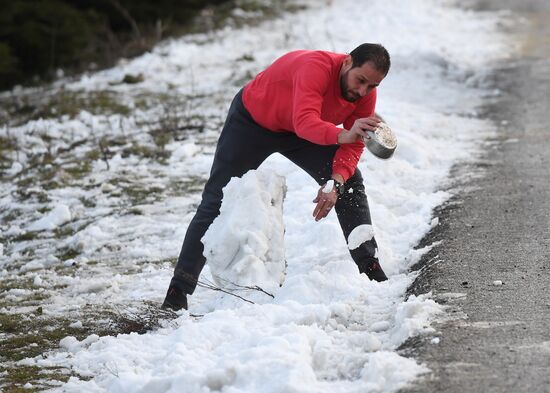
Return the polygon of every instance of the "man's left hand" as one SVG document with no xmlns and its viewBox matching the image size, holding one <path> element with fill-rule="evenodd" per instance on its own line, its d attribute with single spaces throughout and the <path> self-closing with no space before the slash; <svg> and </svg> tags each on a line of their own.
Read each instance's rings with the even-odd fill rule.
<svg viewBox="0 0 550 393">
<path fill-rule="evenodd" d="M 331 190 L 327 192 L 323 192 L 326 186 L 326 184 L 319 189 L 317 197 L 312 201 L 317 204 L 313 212 L 313 216 L 317 222 L 328 215 L 328 214 L 336 203 L 338 196 L 336 188 L 333 186 Z"/>
</svg>

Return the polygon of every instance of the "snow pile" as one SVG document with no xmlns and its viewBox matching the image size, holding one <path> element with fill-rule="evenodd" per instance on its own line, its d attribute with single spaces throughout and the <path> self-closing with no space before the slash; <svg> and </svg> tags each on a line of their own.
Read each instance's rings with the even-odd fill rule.
<svg viewBox="0 0 550 393">
<path fill-rule="evenodd" d="M 27 229 L 30 231 L 52 230 L 70 221 L 71 221 L 71 213 L 69 207 L 63 204 L 58 204 L 54 209 L 38 220 L 29 225 Z"/>
<path fill-rule="evenodd" d="M 233 263 L 229 272 L 233 280 L 241 279 L 235 268 L 261 279 L 267 276 L 268 261 L 289 261 L 284 282 L 273 297 L 254 303 L 200 286 L 189 300 L 190 312 L 183 312 L 173 325 L 145 335 L 132 334 L 79 340 L 64 338 L 60 351 L 24 361 L 28 365 L 64 367 L 85 378 L 72 377 L 59 391 L 68 392 L 320 392 L 394 392 L 427 369 L 395 351 L 409 336 L 432 330 L 428 322 L 440 309 L 428 295 L 406 298 L 406 291 L 415 276 L 407 272 L 424 251 L 413 249 L 434 224 L 432 210 L 450 197 L 443 189 L 453 164 L 474 158 L 481 139 L 492 132 L 491 124 L 476 117 L 476 106 L 489 94 L 480 88 L 480 75 L 508 44 L 496 31 L 500 18 L 452 8 L 440 1 L 339 0 L 331 2 L 310 0 L 311 8 L 245 29 L 231 29 L 169 41 L 147 54 L 65 86 L 67 90 L 116 91 L 128 103 L 157 93 L 191 97 L 190 120 L 196 115 L 204 119 L 204 129 L 188 135 L 184 142 L 170 142 L 163 153 L 172 153 L 163 164 L 136 154 L 90 159 L 91 170 L 78 185 L 49 189 L 47 197 L 67 207 L 72 216 L 67 237 L 38 239 L 4 243 L 0 274 L 7 278 L 14 273 L 3 268 L 14 264 L 16 273 L 33 280 L 39 273 L 43 292 L 51 296 L 41 304 L 45 315 L 60 315 L 92 305 L 135 305 L 147 300 L 162 302 L 189 221 L 200 199 L 201 186 L 208 176 L 216 142 L 232 96 L 242 87 L 242 81 L 260 71 L 282 53 L 295 49 L 321 49 L 348 52 L 362 42 L 382 42 L 392 55 L 392 69 L 379 88 L 377 108 L 399 139 L 399 148 L 389 162 L 363 154 L 359 163 L 371 207 L 372 229 L 359 227 L 347 246 L 334 211 L 317 223 L 311 216 L 319 186 L 305 173 L 279 154 L 269 158 L 260 168 L 284 177 L 288 188 L 284 204 L 284 246 L 280 246 L 282 195 L 276 209 L 268 203 L 283 187 L 275 180 L 266 191 L 257 178 L 243 182 L 234 193 L 229 188 L 219 226 L 227 231 L 222 239 L 214 227 L 209 234 L 212 254 L 199 280 L 206 281 L 219 264 L 223 268 Z M 159 121 L 162 111 L 136 109 L 132 116 L 93 115 L 82 111 L 77 117 L 42 120 L 0 131 L 2 137 L 16 138 L 23 168 L 32 153 L 73 149 L 76 158 L 84 160 L 95 144 L 72 146 L 76 140 L 130 140 L 140 147 L 151 148 L 150 129 L 141 126 Z M 17 235 L 40 220 L 36 203 L 17 200 L 15 185 L 6 183 L 1 189 L 0 202 L 17 212 L 2 233 Z M 359 273 L 348 252 L 375 232 L 380 262 L 390 279 L 380 284 Z M 138 85 L 116 84 L 126 74 L 143 73 L 145 80 Z M 75 261 L 63 269 L 48 269 L 54 264 L 59 266 L 68 249 Z M 71 219 L 61 211 L 50 217 L 53 227 Z M 10 292 L 1 300 L 31 296 L 31 290 Z M 362 18 L 349 15 L 368 15 L 368 23 Z M 215 246 L 219 241 L 230 253 Z M 286 255 L 267 254 L 284 250 Z"/>
<path fill-rule="evenodd" d="M 250 171 L 241 178 L 233 178 L 223 190 L 224 197 L 219 215 L 208 230 L 202 240 L 205 247 L 204 253 L 214 281 L 222 287 L 245 286 L 258 286 L 266 291 L 273 292 L 283 283 L 286 267 L 284 248 L 283 201 L 286 190 L 284 178 L 270 171 Z"/>
<path fill-rule="evenodd" d="M 330 304 L 303 304 L 290 300 L 261 305 L 244 305 L 235 310 L 219 310 L 211 312 L 198 321 L 185 315 L 179 319 L 179 329 L 162 329 L 155 334 L 148 334 L 146 340 L 137 334 L 99 338 L 93 336 L 78 342 L 72 337 L 63 339 L 61 345 L 78 360 L 79 371 L 85 375 L 97 375 L 99 368 L 106 371 L 87 383 L 72 377 L 63 388 L 64 392 L 90 391 L 133 392 L 141 391 L 166 393 L 226 390 L 238 392 L 341 392 L 394 391 L 405 385 L 407 381 L 427 369 L 394 352 L 395 344 L 388 346 L 387 341 L 398 343 L 391 328 L 373 333 L 370 328 L 374 320 L 383 318 L 385 304 L 371 304 L 387 295 L 364 282 L 375 294 L 352 302 L 334 302 Z M 37 362 L 42 365 L 54 365 L 68 360 L 65 354 L 61 353 Z M 411 306 L 402 319 L 419 321 L 421 316 L 413 313 L 419 310 Z"/>
</svg>

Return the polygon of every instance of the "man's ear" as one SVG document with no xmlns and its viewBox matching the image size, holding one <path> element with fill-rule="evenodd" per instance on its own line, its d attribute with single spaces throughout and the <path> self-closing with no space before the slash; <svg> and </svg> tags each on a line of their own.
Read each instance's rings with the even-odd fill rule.
<svg viewBox="0 0 550 393">
<path fill-rule="evenodd" d="M 347 71 L 352 68 L 353 62 L 351 55 L 347 55 L 343 62 L 343 68 L 346 72 Z"/>
</svg>

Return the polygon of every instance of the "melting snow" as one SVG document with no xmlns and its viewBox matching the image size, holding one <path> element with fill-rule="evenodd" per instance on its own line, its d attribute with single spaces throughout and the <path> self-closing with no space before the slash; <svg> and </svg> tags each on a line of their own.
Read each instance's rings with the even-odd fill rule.
<svg viewBox="0 0 550 393">
<path fill-rule="evenodd" d="M 6 239 L 31 231 L 45 231 L 35 240 L 1 244 L 0 277 L 26 275 L 51 296 L 42 305 L 45 315 L 61 315 L 88 305 L 135 305 L 149 299 L 161 303 L 188 224 L 200 197 L 200 186 L 208 176 L 214 145 L 230 101 L 248 75 L 259 72 L 278 56 L 292 49 L 314 48 L 346 52 L 363 42 L 382 42 L 392 55 L 392 70 L 380 88 L 378 109 L 399 139 L 400 146 L 391 160 L 381 162 L 364 153 L 359 164 L 364 177 L 382 266 L 391 279 L 377 284 L 360 275 L 351 259 L 334 213 L 317 223 L 310 217 L 318 187 L 308 176 L 280 156 L 273 156 L 260 168 L 276 175 L 266 192 L 255 180 L 233 191 L 229 188 L 218 227 L 207 234 L 212 263 L 203 270 L 202 281 L 225 264 L 243 265 L 231 279 L 243 283 L 276 278 L 272 283 L 280 283 L 282 260 L 288 262 L 284 284 L 276 289 L 275 298 L 263 298 L 253 304 L 200 287 L 190 299 L 190 312 L 182 312 L 174 325 L 143 335 L 131 334 L 114 337 L 63 338 L 58 351 L 24 361 L 20 364 L 68 368 L 85 378 L 72 377 L 57 391 L 72 392 L 321 392 L 391 392 L 400 389 L 427 368 L 395 351 L 409 336 L 430 331 L 429 320 L 441 310 L 429 294 L 406 298 L 405 293 L 415 276 L 407 271 L 423 252 L 412 248 L 438 222 L 432 218 L 432 210 L 450 197 L 442 188 L 454 163 L 475 158 L 478 141 L 493 131 L 491 124 L 474 116 L 486 92 L 475 86 L 487 63 L 504 55 L 508 44 L 497 32 L 500 16 L 460 10 L 440 1 L 341 0 L 332 2 L 310 0 L 311 8 L 256 26 L 170 40 L 142 56 L 105 71 L 86 75 L 74 83 L 65 82 L 67 90 L 113 90 L 129 101 L 152 94 L 171 92 L 178 97 L 191 97 L 187 103 L 173 106 L 169 111 L 198 113 L 206 119 L 203 131 L 189 134 L 185 142 L 173 142 L 164 147 L 172 156 L 163 164 L 135 155 L 124 156 L 119 150 L 109 159 L 91 159 L 91 173 L 85 177 L 86 185 L 48 190 L 47 196 L 54 209 L 42 216 L 33 204 L 18 201 L 13 184 L 3 184 L 0 201 L 19 213 L 1 232 Z M 46 152 L 49 148 L 41 134 L 65 149 L 77 140 L 130 138 L 140 144 L 151 143 L 148 124 L 156 124 L 168 116 L 161 107 L 150 110 L 135 109 L 131 116 L 95 115 L 84 111 L 73 118 L 43 119 L 0 131 L 3 137 L 16 138 L 22 150 L 9 173 L 17 173 L 28 164 L 29 152 Z M 144 82 L 137 85 L 116 84 L 126 74 L 144 74 Z M 65 223 L 75 232 L 59 240 L 49 233 Z M 76 255 L 66 267 L 57 256 L 57 249 L 73 251 Z M 24 299 L 32 290 L 10 290 L 2 299 Z M 75 148 L 74 155 L 83 161 L 89 145 Z M 231 249 L 238 258 L 221 258 L 223 248 Z M 273 209 L 266 209 L 265 198 L 275 198 Z M 349 247 L 366 238 L 362 230 Z M 282 203 L 282 177 L 288 190 Z M 122 199 L 128 189 L 141 191 Z"/>
</svg>

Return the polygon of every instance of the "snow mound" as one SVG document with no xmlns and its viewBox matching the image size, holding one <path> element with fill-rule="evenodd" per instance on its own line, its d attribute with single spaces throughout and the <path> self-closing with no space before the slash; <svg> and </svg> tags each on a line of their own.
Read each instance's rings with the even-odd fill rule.
<svg viewBox="0 0 550 393">
<path fill-rule="evenodd" d="M 202 239 L 205 248 L 204 253 L 214 282 L 222 287 L 241 286 L 258 286 L 267 291 L 273 291 L 283 284 L 286 268 L 284 245 L 283 202 L 286 191 L 285 178 L 270 171 L 251 170 L 241 178 L 233 178 L 223 190 L 224 196 L 219 216 L 214 221 Z"/>
<path fill-rule="evenodd" d="M 63 204 L 58 204 L 54 209 L 44 216 L 38 220 L 29 225 L 28 230 L 33 231 L 52 230 L 62 225 L 67 222 L 71 221 L 72 217 L 69 207 Z"/>
</svg>

